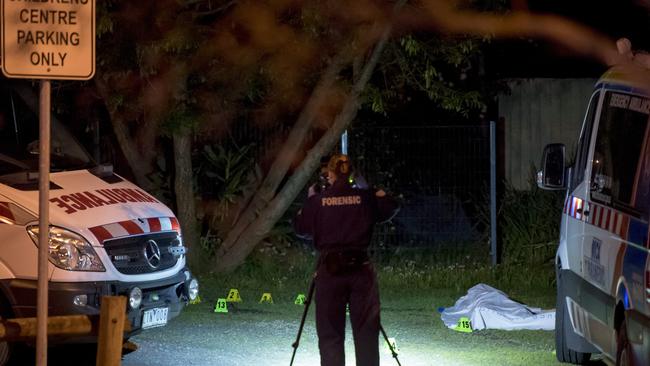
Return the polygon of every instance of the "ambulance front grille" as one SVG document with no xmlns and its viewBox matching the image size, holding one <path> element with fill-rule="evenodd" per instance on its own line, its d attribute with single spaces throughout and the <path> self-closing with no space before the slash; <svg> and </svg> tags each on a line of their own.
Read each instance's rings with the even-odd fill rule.
<svg viewBox="0 0 650 366">
<path fill-rule="evenodd" d="M 104 246 L 107 253 L 116 269 L 121 273 L 126 274 L 145 274 L 164 270 L 172 267 L 176 265 L 178 258 L 171 253 L 170 248 L 178 246 L 180 242 L 178 235 L 174 232 L 168 232 L 126 237 L 110 240 L 104 242 Z M 159 258 L 152 253 L 158 253 L 155 249 L 156 246 L 160 253 Z"/>
</svg>

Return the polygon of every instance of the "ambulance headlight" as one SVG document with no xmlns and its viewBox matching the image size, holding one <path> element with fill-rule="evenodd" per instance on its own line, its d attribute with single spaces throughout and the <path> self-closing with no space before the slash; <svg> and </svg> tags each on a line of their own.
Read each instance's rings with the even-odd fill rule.
<svg viewBox="0 0 650 366">
<path fill-rule="evenodd" d="M 49 231 L 50 236 L 49 241 L 49 259 L 52 264 L 62 269 L 74 271 L 87 271 L 104 272 L 105 268 L 97 254 L 90 244 L 81 236 L 68 230 L 62 228 L 50 226 Z M 39 227 L 35 225 L 26 228 L 33 242 L 38 246 L 39 236 Z"/>
<path fill-rule="evenodd" d="M 188 288 L 188 294 L 190 301 L 194 301 L 197 297 L 199 292 L 199 286 L 198 281 L 194 278 L 193 277 L 190 281 Z"/>
</svg>

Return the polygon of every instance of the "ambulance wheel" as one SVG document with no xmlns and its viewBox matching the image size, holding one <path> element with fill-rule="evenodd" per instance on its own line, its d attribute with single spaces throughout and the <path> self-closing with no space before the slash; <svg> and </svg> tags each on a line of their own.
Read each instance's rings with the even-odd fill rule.
<svg viewBox="0 0 650 366">
<path fill-rule="evenodd" d="M 616 366 L 634 366 L 632 355 L 631 345 L 628 337 L 627 332 L 626 319 L 621 324 L 618 330 L 617 335 L 617 343 Z"/>
<path fill-rule="evenodd" d="M 558 274 L 557 288 L 556 311 L 555 337 L 556 339 L 556 358 L 561 362 L 584 365 L 590 361 L 591 354 L 582 352 L 575 351 L 569 348 L 566 342 L 566 332 L 572 331 L 570 324 L 564 322 L 569 321 L 566 305 L 566 301 L 564 301 L 564 295 L 562 289 L 561 277 Z"/>
</svg>

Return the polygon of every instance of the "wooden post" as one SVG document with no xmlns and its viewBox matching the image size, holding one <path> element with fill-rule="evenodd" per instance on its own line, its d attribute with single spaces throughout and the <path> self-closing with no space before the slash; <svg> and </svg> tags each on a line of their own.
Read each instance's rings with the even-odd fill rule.
<svg viewBox="0 0 650 366">
<path fill-rule="evenodd" d="M 57 337 L 62 336 L 66 337 L 75 336 L 97 336 L 99 325 L 99 315 L 73 315 L 69 316 L 50 316 L 47 323 L 48 331 L 48 337 Z M 37 319 L 34 317 L 28 318 L 4 319 L 0 320 L 0 342 L 5 341 L 33 341 L 37 333 Z M 131 326 L 129 321 L 125 318 L 124 323 L 124 331 L 127 332 L 131 330 Z"/>
<path fill-rule="evenodd" d="M 120 296 L 104 296 L 101 301 L 99 334 L 98 337 L 97 366 L 120 366 L 123 341 L 124 326 L 126 314 L 126 297 Z"/>
</svg>

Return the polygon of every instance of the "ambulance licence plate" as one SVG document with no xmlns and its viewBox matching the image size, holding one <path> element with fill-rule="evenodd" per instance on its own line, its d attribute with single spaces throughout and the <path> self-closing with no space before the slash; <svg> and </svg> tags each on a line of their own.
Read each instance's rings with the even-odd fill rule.
<svg viewBox="0 0 650 366">
<path fill-rule="evenodd" d="M 143 312 L 142 327 L 143 329 L 156 327 L 163 326 L 167 324 L 168 316 L 168 308 L 156 308 L 148 310 Z"/>
</svg>

